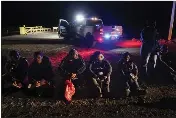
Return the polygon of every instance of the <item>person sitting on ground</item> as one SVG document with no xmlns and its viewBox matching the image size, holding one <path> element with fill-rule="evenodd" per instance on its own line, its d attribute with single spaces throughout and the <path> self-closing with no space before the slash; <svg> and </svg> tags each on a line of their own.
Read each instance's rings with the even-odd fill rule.
<svg viewBox="0 0 176 118">
<path fill-rule="evenodd" d="M 112 72 L 112 68 L 108 60 L 105 59 L 103 54 L 99 51 L 96 51 L 92 56 L 89 63 L 89 70 L 91 74 L 89 75 L 91 75 L 91 79 L 93 83 L 95 88 L 97 89 L 98 97 L 103 97 L 107 96 L 110 91 L 109 84 L 110 86 L 110 77 Z"/>
<path fill-rule="evenodd" d="M 129 97 L 130 93 L 135 93 L 140 91 L 141 89 L 138 82 L 138 69 L 136 65 L 131 59 L 130 53 L 126 52 L 127 53 L 124 53 L 122 57 L 118 63 L 118 67 L 120 71 L 121 76 L 123 80 L 121 80 L 125 82 L 123 82 L 125 85 L 125 91 L 127 97 L 128 95 Z"/>
<path fill-rule="evenodd" d="M 62 95 L 63 95 L 65 84 L 64 84 L 66 80 L 70 80 L 71 79 L 76 88 L 79 87 L 81 87 L 81 85 L 83 81 L 82 74 L 86 69 L 86 65 L 84 61 L 77 51 L 76 49 L 71 49 L 68 54 L 61 62 L 58 68 L 58 69 L 62 83 L 61 81 L 61 88 L 60 90 Z"/>
<path fill-rule="evenodd" d="M 8 94 L 10 92 L 14 92 L 19 90 L 20 88 L 24 88 L 25 86 L 25 82 L 24 84 L 26 77 L 27 79 L 28 69 L 28 60 L 27 62 L 26 58 L 20 56 L 19 52 L 15 50 L 11 50 L 9 54 L 10 60 L 7 61 L 5 65 L 5 72 L 2 76 L 2 85 L 3 93 L 6 93 L 8 90 Z"/>
<path fill-rule="evenodd" d="M 43 55 L 43 53 L 39 51 L 34 53 L 34 59 L 29 68 L 29 72 L 28 76 L 29 78 L 29 82 L 28 89 L 31 90 L 32 94 L 34 94 L 38 96 L 46 95 L 47 96 L 49 95 L 50 97 L 51 90 L 49 93 L 49 90 L 53 88 L 54 87 L 53 84 L 54 86 L 53 80 L 54 74 L 53 72 L 51 63 L 48 57 Z M 48 90 L 48 93 L 47 91 Z"/>
</svg>

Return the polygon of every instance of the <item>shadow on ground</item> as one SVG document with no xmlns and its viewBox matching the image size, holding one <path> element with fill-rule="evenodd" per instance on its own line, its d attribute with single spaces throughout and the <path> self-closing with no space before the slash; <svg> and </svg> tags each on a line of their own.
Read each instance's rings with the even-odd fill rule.
<svg viewBox="0 0 176 118">
<path fill-rule="evenodd" d="M 176 98 L 174 97 L 165 97 L 156 102 L 150 103 L 143 103 L 145 102 L 140 100 L 136 103 L 133 103 L 133 105 L 142 106 L 148 108 L 154 108 L 163 109 L 167 109 L 176 110 L 176 105 L 175 107 L 176 102 Z"/>
</svg>

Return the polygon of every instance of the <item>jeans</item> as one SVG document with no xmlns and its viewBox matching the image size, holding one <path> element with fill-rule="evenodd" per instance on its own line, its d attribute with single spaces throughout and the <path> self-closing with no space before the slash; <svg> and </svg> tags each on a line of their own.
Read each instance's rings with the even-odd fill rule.
<svg viewBox="0 0 176 118">
<path fill-rule="evenodd" d="M 125 88 L 130 90 L 131 91 L 135 91 L 139 89 L 140 88 L 137 80 L 136 80 L 131 79 L 127 80 L 126 84 L 125 82 L 126 86 Z"/>
<path fill-rule="evenodd" d="M 92 80 L 93 84 L 96 89 L 98 93 L 98 94 L 109 93 L 110 91 L 109 85 L 110 83 L 110 76 L 108 76 L 107 79 L 103 80 L 105 81 L 98 80 L 98 78 L 92 78 Z"/>
</svg>

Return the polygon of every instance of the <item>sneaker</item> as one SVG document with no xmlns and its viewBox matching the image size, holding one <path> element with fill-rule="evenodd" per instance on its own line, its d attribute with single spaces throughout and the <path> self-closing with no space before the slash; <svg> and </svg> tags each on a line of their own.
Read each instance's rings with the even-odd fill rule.
<svg viewBox="0 0 176 118">
<path fill-rule="evenodd" d="M 102 98 L 103 96 L 101 92 L 98 96 L 98 98 Z"/>
<path fill-rule="evenodd" d="M 129 96 L 131 92 L 130 89 L 126 89 L 125 92 L 125 96 L 128 97 Z"/>
</svg>

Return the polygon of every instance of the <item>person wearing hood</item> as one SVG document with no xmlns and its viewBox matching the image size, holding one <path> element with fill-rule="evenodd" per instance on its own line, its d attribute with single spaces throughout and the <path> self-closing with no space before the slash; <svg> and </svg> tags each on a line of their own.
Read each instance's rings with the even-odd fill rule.
<svg viewBox="0 0 176 118">
<path fill-rule="evenodd" d="M 31 90 L 32 93 L 35 92 L 34 94 L 38 96 L 46 95 L 47 93 L 46 94 L 45 90 L 50 90 L 47 88 L 52 88 L 51 86 L 55 85 L 54 84 L 53 82 L 54 72 L 53 72 L 51 63 L 48 57 L 43 55 L 43 53 L 39 51 L 34 53 L 34 57 L 33 61 L 30 66 L 29 68 L 29 72 L 28 76 L 29 80 L 28 89 Z"/>
<path fill-rule="evenodd" d="M 91 79 L 95 88 L 96 88 L 98 95 L 98 97 L 102 97 L 108 95 L 108 94 L 110 91 L 109 84 L 110 86 L 110 77 L 112 72 L 112 68 L 108 60 L 105 59 L 103 54 L 101 52 L 97 51 L 91 56 L 91 57 L 89 65 L 89 69 L 91 77 Z"/>
<path fill-rule="evenodd" d="M 84 61 L 81 56 L 76 49 L 71 49 L 67 55 L 61 62 L 58 68 L 58 69 L 60 76 L 62 82 L 60 83 L 62 84 L 61 93 L 64 91 L 64 85 L 63 87 L 65 80 L 72 78 L 73 79 L 71 79 L 76 88 L 81 86 L 82 82 L 82 74 L 86 69 L 86 65 Z"/>
<path fill-rule="evenodd" d="M 158 39 L 159 41 L 159 34 L 156 28 L 156 22 L 148 21 L 147 24 L 147 26 L 145 26 L 141 33 L 141 39 L 142 43 L 140 51 L 140 53 L 142 60 L 142 66 L 144 74 L 145 75 L 149 74 L 148 73 L 148 66 L 149 60 L 152 60 L 152 68 L 154 69 L 156 67 L 157 55 L 157 50 L 159 46 Z"/>
<path fill-rule="evenodd" d="M 132 93 L 136 93 L 140 91 L 141 91 L 141 89 L 138 82 L 138 68 L 135 63 L 131 60 L 131 56 L 130 53 L 126 52 L 127 53 L 124 53 L 122 57 L 118 63 L 118 69 L 120 70 L 120 74 L 122 78 L 122 80 L 125 85 L 125 92 L 126 96 L 129 96 L 131 92 Z"/>
<path fill-rule="evenodd" d="M 7 61 L 5 65 L 4 63 L 5 67 L 4 74 L 2 76 L 2 89 L 3 89 L 2 91 L 3 93 L 7 93 L 15 91 L 25 87 L 25 79 L 27 79 L 28 71 L 28 62 L 26 58 L 22 57 L 21 57 L 19 52 L 15 50 L 11 50 L 9 54 L 10 60 Z M 8 92 L 6 91 L 10 91 Z"/>
</svg>

